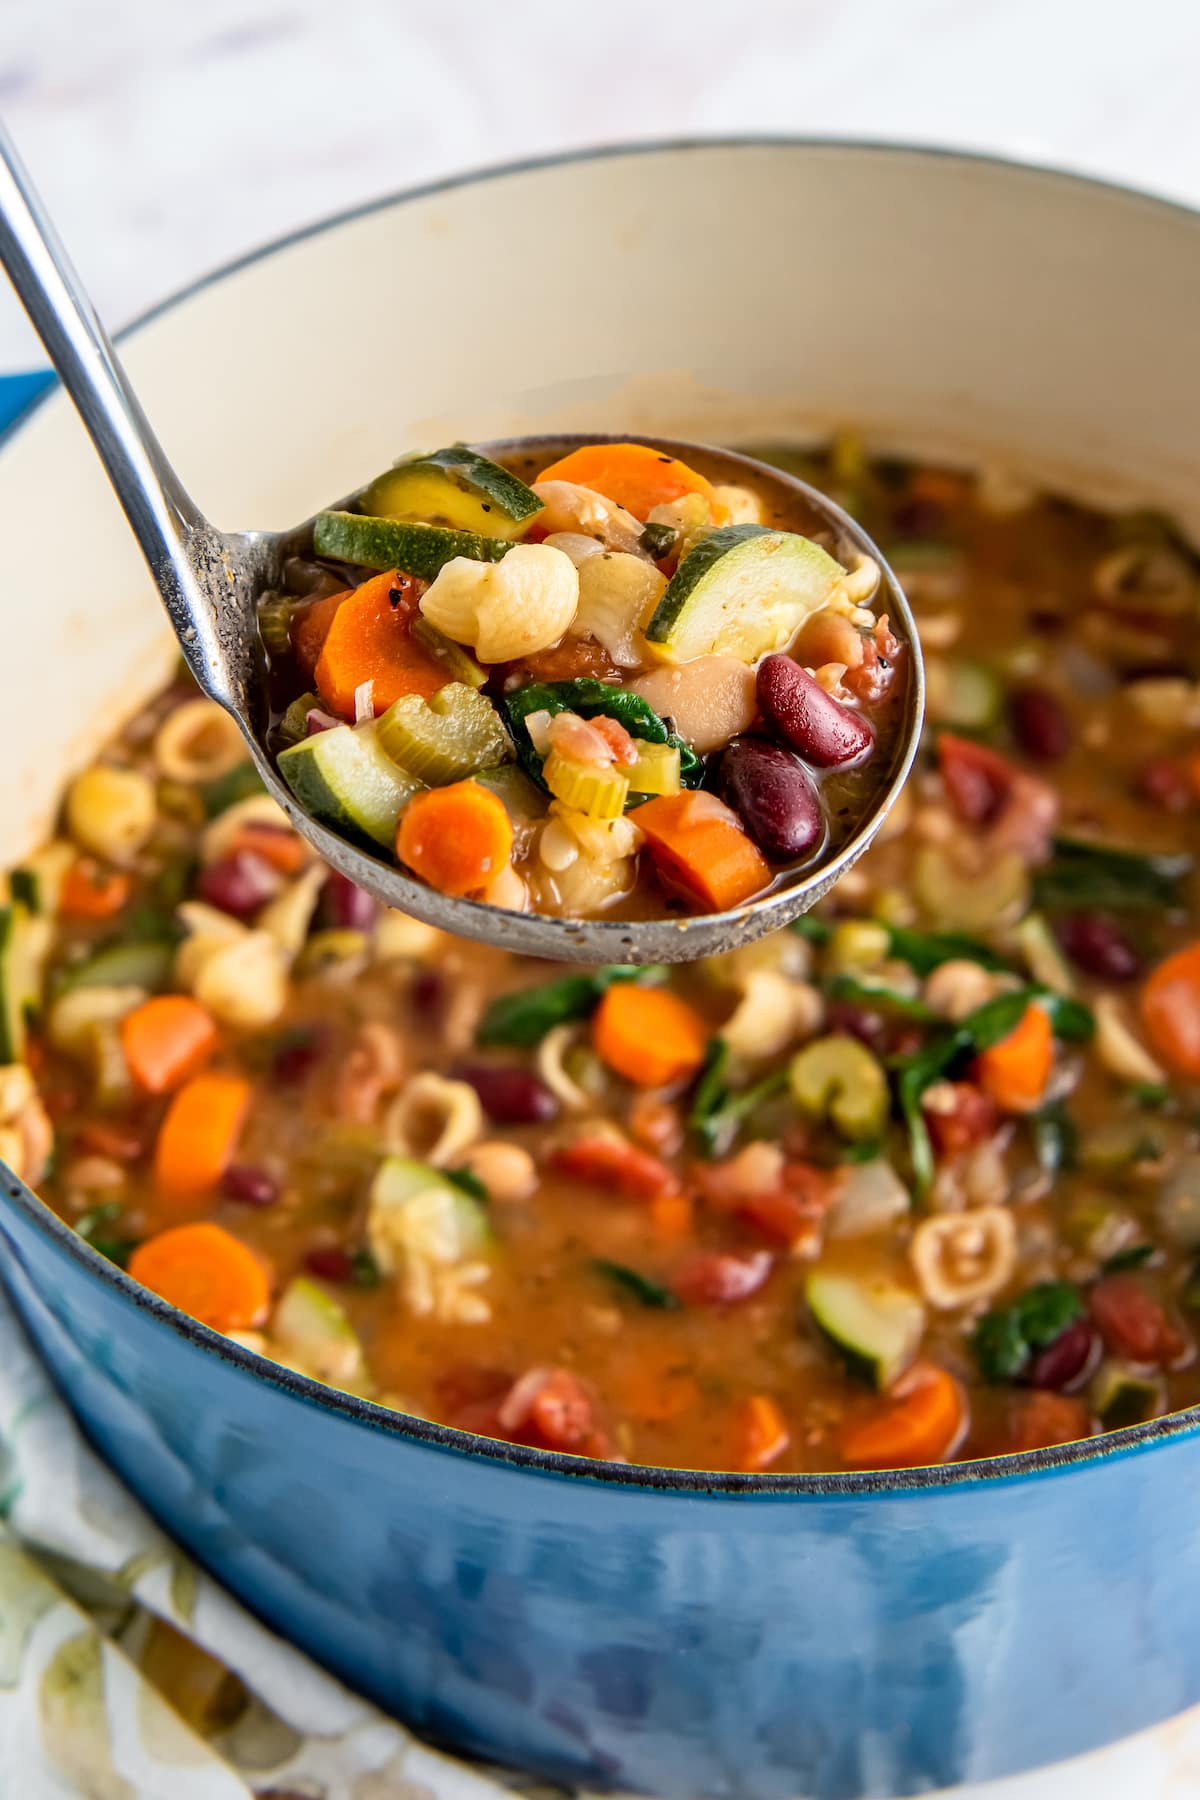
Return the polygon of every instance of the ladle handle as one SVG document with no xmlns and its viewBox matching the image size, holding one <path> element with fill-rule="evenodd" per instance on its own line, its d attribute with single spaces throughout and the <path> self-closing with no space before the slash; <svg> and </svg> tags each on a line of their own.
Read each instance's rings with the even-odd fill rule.
<svg viewBox="0 0 1200 1800">
<path fill-rule="evenodd" d="M 155 436 L 112 345 L 5 128 L 0 121 L 0 260 L 80 415 L 145 556 L 194 673 L 216 698 L 227 700 L 213 610 L 196 575 L 197 562 L 218 538 L 184 489 Z"/>
</svg>

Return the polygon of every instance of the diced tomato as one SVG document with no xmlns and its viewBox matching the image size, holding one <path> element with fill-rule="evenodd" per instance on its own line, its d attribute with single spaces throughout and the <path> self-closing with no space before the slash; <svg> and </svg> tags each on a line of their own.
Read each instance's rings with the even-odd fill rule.
<svg viewBox="0 0 1200 1800">
<path fill-rule="evenodd" d="M 503 665 L 502 685 L 505 692 L 530 684 L 588 677 L 604 681 L 620 681 L 626 673 L 614 662 L 606 649 L 593 638 L 564 637 L 558 644 L 523 659 Z"/>
<path fill-rule="evenodd" d="M 553 1165 L 561 1173 L 593 1185 L 606 1186 L 625 1196 L 650 1200 L 679 1189 L 679 1181 L 673 1170 L 658 1158 L 632 1145 L 601 1137 L 578 1139 L 554 1152 Z"/>
<path fill-rule="evenodd" d="M 119 1162 L 134 1162 L 144 1155 L 148 1146 L 145 1136 L 132 1126 L 105 1119 L 90 1119 L 82 1125 L 76 1141 L 79 1147 L 95 1154 L 111 1158 Z"/>
<path fill-rule="evenodd" d="M 1081 1400 L 1051 1391 L 1037 1390 L 1014 1398 L 1009 1428 L 1007 1448 L 1013 1453 L 1029 1451 L 1075 1441 L 1090 1435 L 1091 1423 L 1087 1408 Z"/>
<path fill-rule="evenodd" d="M 751 1296 L 763 1286 L 771 1271 L 774 1259 L 769 1251 L 761 1250 L 742 1255 L 712 1251 L 698 1253 L 683 1265 L 672 1281 L 672 1289 L 684 1303 L 710 1306 L 734 1304 Z"/>
<path fill-rule="evenodd" d="M 939 769 L 948 800 L 965 823 L 980 827 L 990 825 L 998 818 L 1010 795 L 1017 771 L 1008 760 L 988 747 L 950 733 L 941 733 L 937 746 Z"/>
<path fill-rule="evenodd" d="M 593 1424 L 591 1402 L 578 1379 L 567 1370 L 554 1370 L 533 1399 L 530 1420 L 547 1447 L 570 1450 L 580 1448 L 591 1435 Z"/>
<path fill-rule="evenodd" d="M 804 1253 L 816 1248 L 825 1216 L 835 1201 L 839 1185 L 837 1176 L 803 1163 L 785 1164 L 779 1189 L 741 1197 L 736 1204 L 736 1212 L 766 1235 L 786 1244 L 792 1251 Z"/>
<path fill-rule="evenodd" d="M 974 1084 L 965 1081 L 938 1083 L 935 1097 L 937 1103 L 923 1113 L 936 1150 L 942 1155 L 952 1155 L 971 1149 L 991 1137 L 998 1124 L 997 1108 L 991 1098 Z"/>
<path fill-rule="evenodd" d="M 1167 1366 L 1177 1361 L 1187 1349 L 1187 1339 L 1169 1320 L 1163 1306 L 1149 1295 L 1136 1276 L 1130 1273 L 1118 1273 L 1101 1278 L 1092 1289 L 1088 1300 L 1091 1313 L 1110 1353 L 1141 1363 Z"/>
<path fill-rule="evenodd" d="M 1188 770 L 1169 758 L 1159 758 L 1147 763 L 1141 771 L 1136 784 L 1136 792 L 1153 805 L 1167 812 L 1180 813 L 1187 811 L 1192 804 L 1196 791 Z"/>
</svg>

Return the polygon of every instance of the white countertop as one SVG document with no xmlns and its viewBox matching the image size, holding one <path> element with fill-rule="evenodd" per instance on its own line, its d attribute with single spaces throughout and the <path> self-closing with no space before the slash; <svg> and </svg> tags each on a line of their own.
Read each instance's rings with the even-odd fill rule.
<svg viewBox="0 0 1200 1800">
<path fill-rule="evenodd" d="M 608 140 L 690 134 L 797 132 L 939 142 L 1061 163 L 1200 202 L 1200 0 L 926 0 L 606 0 L 506 0 L 338 0 L 205 0 L 203 7 L 177 0 L 4 0 L 0 7 L 0 106 L 108 323 L 117 327 L 205 271 L 290 229 L 358 202 L 464 168 Z M 0 373 L 36 365 L 40 352 L 10 295 L 0 293 Z"/>
<path fill-rule="evenodd" d="M 917 140 L 1013 154 L 1127 181 L 1200 205 L 1200 0 L 895 0 L 759 0 L 727 7 L 710 0 L 506 0 L 421 0 L 205 0 L 203 7 L 177 0 L 0 0 L 0 107 L 109 324 L 118 326 L 197 276 L 279 234 L 358 202 L 465 168 L 605 141 L 662 136 L 781 132 Z M 1195 1717 L 1061 1771 L 973 1790 L 979 1800 L 1185 1800 L 1200 1793 L 1200 1721 Z M 0 373 L 37 366 L 41 353 L 10 294 L 0 292 Z"/>
</svg>

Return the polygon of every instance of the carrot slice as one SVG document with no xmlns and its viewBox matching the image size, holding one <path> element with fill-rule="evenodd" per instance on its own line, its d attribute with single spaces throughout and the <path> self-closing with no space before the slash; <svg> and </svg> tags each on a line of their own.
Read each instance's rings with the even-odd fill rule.
<svg viewBox="0 0 1200 1800">
<path fill-rule="evenodd" d="M 939 1462 L 957 1447 L 965 1431 L 968 1417 L 965 1397 L 959 1383 L 948 1372 L 931 1363 L 917 1363 L 899 1378 L 878 1413 L 865 1421 L 850 1425 L 843 1433 L 840 1447 L 842 1460 L 851 1468 L 876 1469 L 916 1467 Z"/>
<path fill-rule="evenodd" d="M 734 908 L 770 884 L 773 872 L 744 830 L 736 814 L 713 794 L 687 791 L 646 801 L 629 814 L 643 831 L 660 881 L 711 912 Z"/>
<path fill-rule="evenodd" d="M 161 1125 L 156 1143 L 154 1171 L 157 1186 L 165 1195 L 181 1198 L 202 1194 L 217 1184 L 233 1156 L 251 1098 L 251 1085 L 236 1076 L 214 1073 L 196 1075 L 176 1092 Z"/>
<path fill-rule="evenodd" d="M 507 810 L 498 796 L 472 779 L 418 793 L 407 805 L 399 823 L 396 845 L 397 857 L 432 888 L 455 897 L 480 897 L 510 861 L 515 838 Z"/>
<path fill-rule="evenodd" d="M 1154 1049 L 1174 1071 L 1192 1078 L 1200 1078 L 1200 940 L 1168 957 L 1153 970 L 1143 988 L 1141 999 L 1142 1019 Z"/>
<path fill-rule="evenodd" d="M 304 839 L 294 832 L 282 826 L 260 824 L 244 826 L 232 840 L 226 853 L 232 856 L 246 851 L 258 857 L 279 873 L 289 875 L 300 873 L 309 863 L 312 853 Z"/>
<path fill-rule="evenodd" d="M 218 1033 L 211 1015 L 195 1000 L 186 995 L 172 994 L 153 997 L 124 1016 L 118 1031 L 128 1067 L 136 1083 L 148 1094 L 164 1094 L 198 1072 L 217 1049 Z"/>
<path fill-rule="evenodd" d="M 344 600 L 348 599 L 353 590 L 345 589 L 316 601 L 294 617 L 291 625 L 290 640 L 292 651 L 307 680 L 312 680 L 334 617 Z"/>
<path fill-rule="evenodd" d="M 268 1274 L 254 1253 L 224 1228 L 208 1221 L 175 1226 L 157 1234 L 136 1248 L 129 1261 L 129 1274 L 176 1308 L 221 1332 L 251 1328 L 263 1322 L 271 1298 Z"/>
<path fill-rule="evenodd" d="M 715 521 L 722 524 L 728 517 L 727 510 L 715 503 L 712 485 L 702 474 L 663 452 L 636 442 L 584 445 L 543 470 L 538 481 L 564 481 L 593 489 L 644 521 L 654 507 L 696 492 L 713 504 Z"/>
<path fill-rule="evenodd" d="M 692 1235 L 695 1222 L 695 1207 L 691 1196 L 684 1192 L 662 1192 L 652 1200 L 650 1209 L 652 1224 L 657 1235 L 670 1240 L 686 1239 Z"/>
<path fill-rule="evenodd" d="M 317 689 L 328 708 L 346 721 L 355 719 L 355 692 L 364 682 L 373 681 L 373 705 L 376 716 L 403 695 L 414 693 L 428 699 L 447 683 L 447 668 L 411 636 L 411 623 L 421 589 L 408 577 L 394 570 L 371 578 L 342 600 L 333 615 L 314 673 Z"/>
<path fill-rule="evenodd" d="M 790 1436 L 786 1422 L 777 1404 L 767 1395 L 753 1395 L 744 1403 L 739 1421 L 740 1454 L 737 1468 L 746 1472 L 761 1471 L 770 1466 L 788 1447 Z"/>
<path fill-rule="evenodd" d="M 1015 1029 L 996 1044 L 981 1053 L 974 1064 L 975 1078 L 982 1089 L 1003 1110 L 1013 1113 L 1034 1111 L 1040 1103 L 1052 1070 L 1054 1053 L 1053 1030 L 1045 1008 L 1031 1002 Z"/>
<path fill-rule="evenodd" d="M 666 990 L 630 982 L 612 985 L 603 997 L 592 1021 L 592 1042 L 597 1053 L 610 1068 L 640 1087 L 658 1088 L 697 1071 L 703 1063 L 710 1034 L 704 1019 L 686 1002 Z"/>
<path fill-rule="evenodd" d="M 123 872 L 104 869 L 90 859 L 81 857 L 70 866 L 63 881 L 59 899 L 59 911 L 64 917 L 80 920 L 104 920 L 113 916 L 126 906 L 131 892 L 131 878 Z"/>
</svg>

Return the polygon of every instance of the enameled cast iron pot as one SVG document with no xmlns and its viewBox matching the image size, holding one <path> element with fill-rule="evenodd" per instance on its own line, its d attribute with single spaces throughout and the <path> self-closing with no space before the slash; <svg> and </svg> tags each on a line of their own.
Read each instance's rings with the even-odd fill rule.
<svg viewBox="0 0 1200 1800">
<path fill-rule="evenodd" d="M 264 1364 L 146 1296 L 10 1180 L 0 1198 L 3 1276 L 22 1317 L 95 1444 L 173 1533 L 265 1618 L 365 1692 L 428 1733 L 542 1773 L 670 1795 L 829 1800 L 917 1793 L 1064 1759 L 1200 1703 L 1200 1417 L 1194 1411 L 1073 1450 L 898 1476 L 727 1478 L 597 1465 L 499 1445 L 385 1412 Z M 1088 496 L 1119 491 L 1195 514 L 1200 493 L 1200 217 L 1147 198 L 1023 167 L 917 150 L 777 142 L 663 147 L 533 165 L 400 197 L 255 256 L 150 317 L 125 342 L 132 373 L 190 489 L 220 523 L 279 525 L 346 491 L 409 445 L 558 425 L 663 430 L 730 440 L 794 438 L 851 420 L 888 445 L 1007 460 Z M 10 438 L 0 457 L 4 706 L 0 713 L 0 861 L 14 861 L 46 828 L 60 783 L 150 691 L 171 662 L 159 608 L 73 413 L 55 393 Z"/>
</svg>

